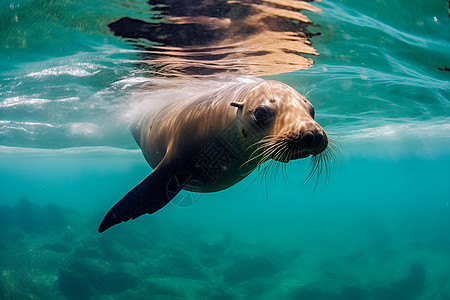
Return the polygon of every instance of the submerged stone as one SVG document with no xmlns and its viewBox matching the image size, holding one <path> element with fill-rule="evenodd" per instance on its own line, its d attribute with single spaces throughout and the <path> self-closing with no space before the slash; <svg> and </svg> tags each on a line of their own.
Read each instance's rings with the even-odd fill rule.
<svg viewBox="0 0 450 300">
<path fill-rule="evenodd" d="M 29 199 L 24 196 L 17 204 L 15 207 L 15 214 L 18 226 L 26 233 L 36 232 L 42 225 L 43 220 L 42 219 L 42 208 L 38 205 L 31 203 Z"/>
<path fill-rule="evenodd" d="M 310 287 L 301 287 L 300 289 L 296 289 L 292 294 L 290 299 L 295 300 L 332 300 L 337 299 L 333 297 L 334 295 L 321 291 L 317 289 L 314 289 Z"/>
<path fill-rule="evenodd" d="M 340 296 L 336 299 L 347 300 L 364 300 L 368 298 L 368 294 L 367 291 L 361 288 L 357 287 L 350 286 L 348 287 L 344 287 L 341 291 Z"/>
<path fill-rule="evenodd" d="M 120 272 L 114 271 L 116 272 L 109 272 L 101 275 L 95 278 L 94 283 L 95 281 L 95 286 L 101 294 L 109 294 L 120 293 L 131 288 L 136 287 L 139 283 L 138 278 L 134 276 L 124 272 Z"/>
<path fill-rule="evenodd" d="M 68 226 L 67 209 L 52 203 L 42 206 L 42 225 L 47 229 L 51 230 L 60 229 Z"/>
<path fill-rule="evenodd" d="M 224 281 L 228 284 L 237 284 L 249 280 L 256 278 L 272 276 L 280 271 L 280 268 L 276 265 L 269 259 L 265 257 L 256 257 L 244 260 L 239 260 L 235 261 L 233 265 L 224 271 L 223 274 Z"/>
<path fill-rule="evenodd" d="M 423 292 L 425 288 L 426 282 L 426 273 L 424 267 L 419 263 L 417 263 L 412 265 L 409 269 L 407 274 L 403 277 L 391 283 L 386 286 L 378 288 L 374 292 L 380 299 L 387 300 L 412 300 L 418 298 Z"/>
<path fill-rule="evenodd" d="M 86 299 L 92 296 L 93 294 L 91 286 L 88 280 L 84 275 L 74 272 L 70 270 L 60 270 L 59 276 L 57 282 L 58 287 L 61 294 L 69 299 L 73 299 L 75 300 L 82 299 Z"/>
<path fill-rule="evenodd" d="M 190 255 L 184 253 L 180 251 L 180 252 L 170 254 L 162 257 L 158 263 L 158 274 L 169 276 L 174 276 L 178 277 L 194 279 L 203 280 L 208 280 L 209 276 L 208 276 L 207 272 L 203 266 L 197 259 Z"/>
</svg>

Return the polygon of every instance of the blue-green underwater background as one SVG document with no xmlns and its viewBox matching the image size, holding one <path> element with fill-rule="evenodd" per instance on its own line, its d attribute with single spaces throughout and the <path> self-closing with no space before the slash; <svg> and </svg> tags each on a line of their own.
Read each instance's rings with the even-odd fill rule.
<svg viewBox="0 0 450 300">
<path fill-rule="evenodd" d="M 302 184 L 308 173 L 308 161 L 289 162 L 287 169 L 287 178 L 280 172 L 261 181 L 256 171 L 242 182 L 223 192 L 208 194 L 180 193 L 177 201 L 158 212 L 114 227 L 101 234 L 96 230 L 105 213 L 118 199 L 151 171 L 127 128 L 128 104 L 137 94 L 136 86 L 149 79 L 144 66 L 137 64 L 139 51 L 109 32 L 107 25 L 124 16 L 150 21 L 147 1 L 69 1 L 10 0 L 0 4 L 0 299 L 232 299 L 369 300 L 450 299 L 450 71 L 450 22 L 446 0 L 386 1 L 326 0 L 314 4 L 324 11 L 315 13 L 305 12 L 314 23 L 309 30 L 322 33 L 311 40 L 320 54 L 311 69 L 269 77 L 293 86 L 315 105 L 316 119 L 341 146 L 341 156 L 333 162 L 330 180 Z"/>
</svg>

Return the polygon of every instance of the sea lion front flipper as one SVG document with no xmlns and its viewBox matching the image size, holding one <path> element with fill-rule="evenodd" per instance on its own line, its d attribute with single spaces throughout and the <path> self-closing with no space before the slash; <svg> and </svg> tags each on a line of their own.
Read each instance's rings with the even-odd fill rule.
<svg viewBox="0 0 450 300">
<path fill-rule="evenodd" d="M 175 197 L 183 188 L 189 180 L 192 174 L 184 173 L 173 173 L 169 166 L 160 164 L 155 168 L 153 172 L 140 183 L 131 190 L 120 200 L 115 204 L 105 216 L 98 229 L 99 232 L 103 232 L 110 227 L 119 223 L 134 219 L 142 215 L 147 213 L 151 214 L 157 211 L 163 207 Z"/>
</svg>

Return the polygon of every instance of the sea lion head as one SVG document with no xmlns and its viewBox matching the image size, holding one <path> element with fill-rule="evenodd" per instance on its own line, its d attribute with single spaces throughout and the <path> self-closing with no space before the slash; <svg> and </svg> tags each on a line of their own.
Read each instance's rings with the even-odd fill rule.
<svg viewBox="0 0 450 300">
<path fill-rule="evenodd" d="M 263 162 L 271 158 L 271 159 L 282 162 L 286 162 L 296 159 L 305 158 L 311 155 L 316 156 L 323 152 L 328 147 L 328 138 L 326 133 L 322 127 L 314 120 L 314 107 L 307 99 L 292 88 L 280 82 L 274 81 L 264 81 L 259 83 L 246 95 L 246 100 L 239 103 L 232 103 L 233 106 L 237 106 L 241 110 L 240 117 L 242 124 L 242 134 L 245 136 L 253 136 L 255 141 L 254 144 Z"/>
</svg>

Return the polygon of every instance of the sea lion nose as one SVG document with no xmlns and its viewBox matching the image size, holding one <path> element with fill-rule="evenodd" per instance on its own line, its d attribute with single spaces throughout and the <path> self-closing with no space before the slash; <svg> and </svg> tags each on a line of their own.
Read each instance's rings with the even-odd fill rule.
<svg viewBox="0 0 450 300">
<path fill-rule="evenodd" d="M 305 131 L 301 136 L 300 144 L 306 149 L 313 154 L 317 154 L 323 151 L 327 146 L 327 139 L 325 134 L 323 130 L 313 129 L 314 130 Z"/>
<path fill-rule="evenodd" d="M 307 131 L 302 134 L 301 140 L 301 144 L 305 146 L 304 147 L 310 148 L 315 142 L 316 138 L 314 133 L 311 131 Z"/>
</svg>

